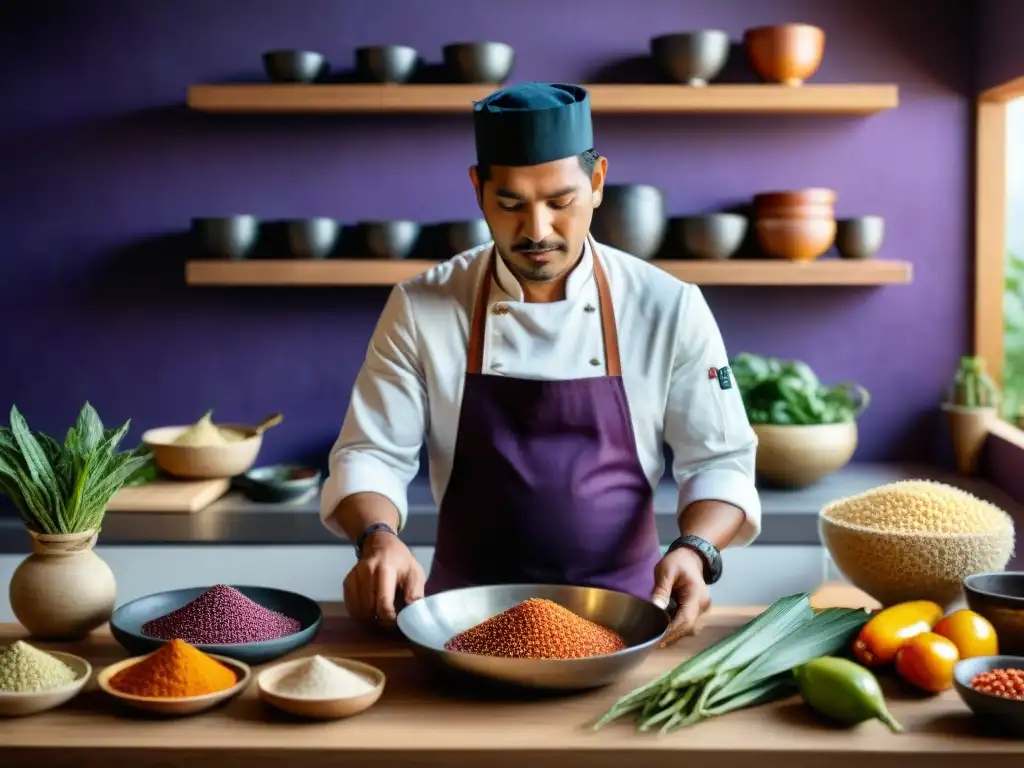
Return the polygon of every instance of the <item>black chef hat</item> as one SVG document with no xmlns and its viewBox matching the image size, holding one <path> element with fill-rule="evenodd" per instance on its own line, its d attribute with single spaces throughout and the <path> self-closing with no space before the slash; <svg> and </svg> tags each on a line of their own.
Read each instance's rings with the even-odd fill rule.
<svg viewBox="0 0 1024 768">
<path fill-rule="evenodd" d="M 589 94 L 582 86 L 568 84 L 526 83 L 500 90 L 475 103 L 473 115 L 478 162 L 482 164 L 509 166 L 523 166 L 536 165 L 574 156 L 593 148 L 593 137 Z"/>
</svg>

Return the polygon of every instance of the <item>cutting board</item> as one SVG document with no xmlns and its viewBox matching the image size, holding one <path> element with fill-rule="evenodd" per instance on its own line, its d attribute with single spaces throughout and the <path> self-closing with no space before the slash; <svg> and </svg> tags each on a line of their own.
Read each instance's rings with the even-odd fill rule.
<svg viewBox="0 0 1024 768">
<path fill-rule="evenodd" d="M 226 494 L 230 487 L 230 479 L 224 479 L 193 481 L 179 481 L 160 478 L 144 485 L 138 486 L 124 487 L 115 494 L 107 508 L 108 512 L 137 512 L 194 513 L 200 511 Z"/>
</svg>

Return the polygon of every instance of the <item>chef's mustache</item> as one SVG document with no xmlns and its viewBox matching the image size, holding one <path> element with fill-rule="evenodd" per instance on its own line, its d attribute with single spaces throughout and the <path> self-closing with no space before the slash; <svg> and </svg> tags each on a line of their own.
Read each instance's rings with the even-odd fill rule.
<svg viewBox="0 0 1024 768">
<path fill-rule="evenodd" d="M 565 245 L 564 241 L 534 241 L 527 238 L 518 241 L 512 246 L 512 250 L 516 252 L 544 251 L 545 250 L 565 250 Z"/>
</svg>

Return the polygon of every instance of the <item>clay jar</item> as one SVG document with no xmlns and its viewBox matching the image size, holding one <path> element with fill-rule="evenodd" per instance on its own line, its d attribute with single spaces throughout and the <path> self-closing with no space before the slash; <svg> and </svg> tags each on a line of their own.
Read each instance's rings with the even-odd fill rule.
<svg viewBox="0 0 1024 768">
<path fill-rule="evenodd" d="M 34 638 L 49 640 L 77 640 L 109 621 L 115 607 L 116 585 L 113 571 L 94 551 L 97 535 L 96 531 L 68 534 L 44 534 L 30 530 L 33 553 L 17 567 L 10 582 L 9 597 L 12 609 L 17 619 Z"/>
</svg>

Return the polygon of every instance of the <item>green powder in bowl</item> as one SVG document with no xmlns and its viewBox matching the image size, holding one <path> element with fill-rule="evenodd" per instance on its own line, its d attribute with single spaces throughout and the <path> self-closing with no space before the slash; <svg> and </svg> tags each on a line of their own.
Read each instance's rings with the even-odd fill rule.
<svg viewBox="0 0 1024 768">
<path fill-rule="evenodd" d="M 76 672 L 64 662 L 45 652 L 20 641 L 17 641 L 0 652 L 0 693 L 20 693 L 39 692 L 54 689 L 74 682 L 77 678 Z"/>
</svg>

